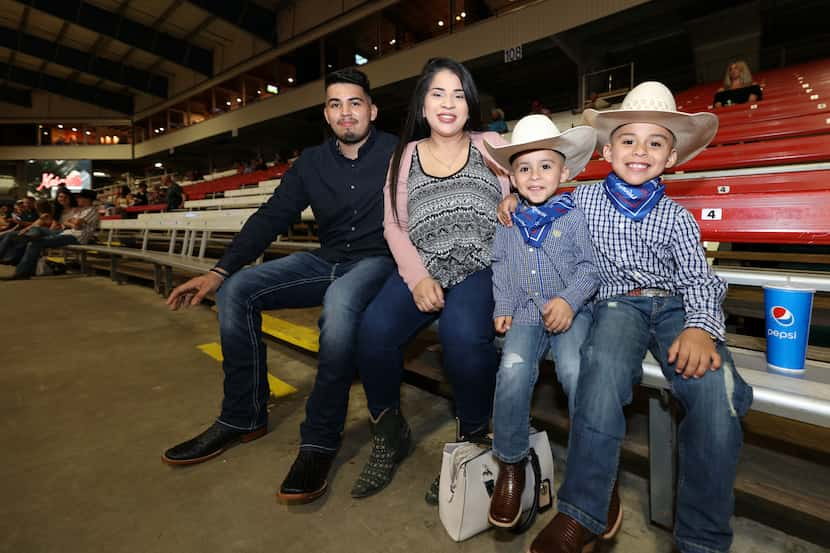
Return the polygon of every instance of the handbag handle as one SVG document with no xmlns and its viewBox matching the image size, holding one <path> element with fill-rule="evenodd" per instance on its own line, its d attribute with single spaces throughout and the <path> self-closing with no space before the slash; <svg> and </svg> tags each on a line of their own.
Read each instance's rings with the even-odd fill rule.
<svg viewBox="0 0 830 553">
<path fill-rule="evenodd" d="M 529 456 L 532 470 L 534 477 L 534 496 L 532 506 L 522 520 L 510 530 L 516 534 L 522 534 L 534 524 L 538 511 L 540 488 L 542 482 L 540 463 L 537 455 L 534 449 L 530 447 Z"/>
</svg>

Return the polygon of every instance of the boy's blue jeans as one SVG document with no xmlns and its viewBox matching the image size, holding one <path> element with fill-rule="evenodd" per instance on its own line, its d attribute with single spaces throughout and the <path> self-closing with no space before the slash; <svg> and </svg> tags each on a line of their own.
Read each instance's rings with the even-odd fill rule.
<svg viewBox="0 0 830 553">
<path fill-rule="evenodd" d="M 675 366 L 667 361 L 668 348 L 683 330 L 685 316 L 681 297 L 633 297 L 621 296 L 602 301 L 595 306 L 593 331 L 582 349 L 582 362 L 576 397 L 576 411 L 572 419 L 566 477 L 559 491 L 559 511 L 572 517 L 594 534 L 604 533 L 611 492 L 617 475 L 620 448 L 626 429 L 623 407 L 632 401 L 632 387 L 641 380 L 643 355 L 649 350 L 659 362 L 673 394 L 686 412 L 678 428 L 679 454 L 679 473 L 676 504 L 675 541 L 682 552 L 728 552 L 732 541 L 730 521 L 734 506 L 734 480 L 742 438 L 740 419 L 747 411 L 752 401 L 752 390 L 738 374 L 725 343 L 716 344 L 723 363 L 719 370 L 707 372 L 703 377 L 684 379 L 673 371 Z"/>
<path fill-rule="evenodd" d="M 493 450 L 497 458 L 506 463 L 515 463 L 526 457 L 529 451 L 530 407 L 534 387 L 537 381 L 539 372 L 539 362 L 550 348 L 553 354 L 557 379 L 563 388 L 568 399 L 569 413 L 573 413 L 580 366 L 580 350 L 591 329 L 592 317 L 590 308 L 585 307 L 576 314 L 569 329 L 565 332 L 553 334 L 548 332 L 542 324 L 536 325 L 513 324 L 505 337 L 500 366 L 496 378 L 496 387 L 493 410 L 493 427 L 494 431 Z"/>
<path fill-rule="evenodd" d="M 370 257 L 345 263 L 331 263 L 309 252 L 301 252 L 244 269 L 231 276 L 218 290 L 217 300 L 225 377 L 222 410 L 218 422 L 239 430 L 250 431 L 267 425 L 267 402 L 269 394 L 265 345 L 262 340 L 262 310 L 324 305 L 318 324 L 320 328 L 318 366 L 314 386 L 306 404 L 306 418 L 301 427 L 300 449 L 316 449 L 334 452 L 338 448 L 345 423 L 350 389 L 356 370 L 354 355 L 358 329 L 364 310 L 394 268 L 392 257 Z"/>
</svg>

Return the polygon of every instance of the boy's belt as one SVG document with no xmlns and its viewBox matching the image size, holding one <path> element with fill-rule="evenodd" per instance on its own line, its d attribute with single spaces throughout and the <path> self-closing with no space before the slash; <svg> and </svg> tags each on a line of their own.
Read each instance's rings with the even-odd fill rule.
<svg viewBox="0 0 830 553">
<path fill-rule="evenodd" d="M 667 290 L 656 288 L 636 288 L 624 294 L 628 296 L 653 297 L 667 297 L 673 295 Z"/>
</svg>

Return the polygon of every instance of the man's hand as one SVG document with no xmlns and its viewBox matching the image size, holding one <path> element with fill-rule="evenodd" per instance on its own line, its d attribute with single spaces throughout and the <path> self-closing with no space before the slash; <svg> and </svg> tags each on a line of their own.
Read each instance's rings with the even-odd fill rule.
<svg viewBox="0 0 830 553">
<path fill-rule="evenodd" d="M 512 324 L 512 316 L 499 316 L 494 319 L 494 325 L 496 333 L 504 334 L 508 332 Z"/>
<path fill-rule="evenodd" d="M 700 378 L 709 370 L 718 370 L 721 366 L 722 360 L 715 347 L 715 343 L 707 332 L 698 328 L 687 328 L 678 336 L 669 349 L 668 354 L 668 363 L 676 363 L 675 372 L 685 378 Z"/>
<path fill-rule="evenodd" d="M 574 312 L 568 303 L 561 298 L 557 297 L 547 302 L 545 305 L 542 313 L 545 327 L 549 332 L 559 333 L 568 330 L 570 327 L 574 316 Z"/>
<path fill-rule="evenodd" d="M 508 194 L 499 204 L 497 208 L 497 217 L 500 223 L 506 227 L 512 227 L 512 220 L 511 215 L 515 211 L 518 204 L 518 200 L 514 194 Z"/>
<path fill-rule="evenodd" d="M 225 280 L 214 272 L 209 272 L 205 274 L 191 279 L 174 289 L 171 293 L 166 302 L 170 309 L 175 311 L 181 307 L 188 307 L 198 305 L 208 293 L 216 291 Z"/>
<path fill-rule="evenodd" d="M 417 283 L 412 292 L 413 298 L 418 309 L 422 312 L 436 312 L 442 309 L 444 305 L 444 296 L 443 291 L 439 283 L 431 277 L 426 277 Z"/>
</svg>

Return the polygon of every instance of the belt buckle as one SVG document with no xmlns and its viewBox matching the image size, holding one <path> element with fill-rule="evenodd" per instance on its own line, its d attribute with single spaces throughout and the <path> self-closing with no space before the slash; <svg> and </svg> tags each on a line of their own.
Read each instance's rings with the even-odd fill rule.
<svg viewBox="0 0 830 553">
<path fill-rule="evenodd" d="M 666 290 L 658 288 L 635 288 L 627 293 L 628 296 L 641 297 L 667 297 L 670 293 Z"/>
</svg>

